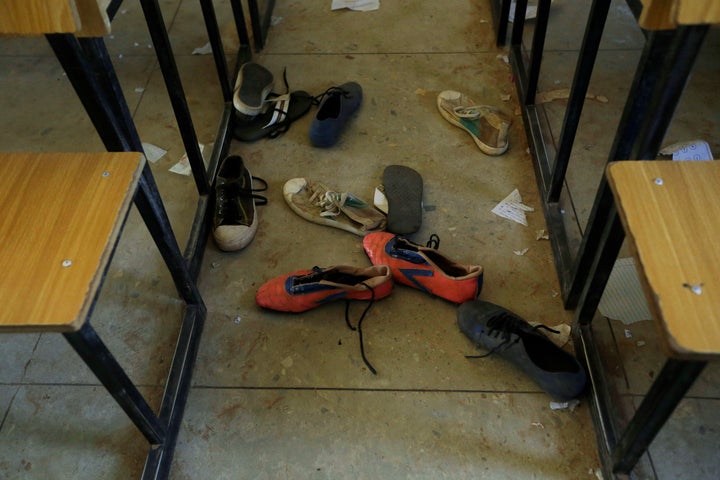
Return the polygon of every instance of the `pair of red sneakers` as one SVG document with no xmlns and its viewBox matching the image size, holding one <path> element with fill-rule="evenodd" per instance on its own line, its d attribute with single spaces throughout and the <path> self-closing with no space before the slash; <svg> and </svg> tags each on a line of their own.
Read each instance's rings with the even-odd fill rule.
<svg viewBox="0 0 720 480">
<path fill-rule="evenodd" d="M 374 267 L 363 268 L 340 266 L 302 270 L 279 276 L 262 285 L 256 295 L 256 302 L 263 307 L 284 312 L 303 312 L 329 302 L 342 299 L 353 300 L 377 300 L 390 295 L 395 281 L 456 303 L 462 303 L 476 298 L 482 288 L 483 270 L 481 266 L 458 264 L 438 252 L 439 240 L 434 234 L 427 246 L 421 246 L 393 233 L 377 232 L 366 235 L 363 240 L 363 246 Z"/>
<path fill-rule="evenodd" d="M 427 246 L 418 245 L 402 237 L 386 232 L 369 233 L 364 237 L 363 246 L 373 265 L 369 267 L 335 266 L 326 268 L 315 267 L 310 270 L 302 270 L 275 277 L 261 286 L 256 295 L 256 302 L 262 307 L 285 312 L 303 312 L 335 300 L 346 300 L 345 321 L 349 328 L 358 331 L 362 360 L 373 374 L 377 373 L 365 355 L 362 330 L 362 321 L 375 300 L 387 297 L 393 290 L 393 280 L 460 304 L 476 298 L 482 288 L 483 270 L 480 266 L 459 264 L 448 259 L 437 251 L 440 239 L 434 234 Z M 351 325 L 348 312 L 350 300 L 370 300 L 355 328 Z"/>
</svg>

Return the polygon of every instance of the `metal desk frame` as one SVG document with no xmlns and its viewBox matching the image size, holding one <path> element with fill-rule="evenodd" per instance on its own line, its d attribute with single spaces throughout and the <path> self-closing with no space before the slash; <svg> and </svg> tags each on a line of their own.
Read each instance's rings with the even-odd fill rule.
<svg viewBox="0 0 720 480">
<path fill-rule="evenodd" d="M 566 224 L 560 198 L 580 117 L 610 5 L 610 0 L 593 0 L 570 93 L 557 149 L 551 143 L 542 105 L 534 105 L 550 11 L 551 0 L 539 0 L 537 15 L 530 51 L 526 52 L 522 45 L 527 0 L 517 0 L 509 49 L 511 62 L 546 221 L 549 229 L 556 267 L 566 309 L 576 309 L 573 330 L 576 352 L 588 371 L 591 388 L 590 398 L 603 469 L 607 476 L 630 473 L 659 430 L 705 366 L 707 362 L 668 360 L 624 432 L 619 431 L 610 391 L 593 335 L 592 320 L 625 236 L 605 175 L 600 181 L 588 223 L 575 256 Z M 652 160 L 656 157 L 708 29 L 708 25 L 692 25 L 664 31 L 644 31 L 646 41 L 607 162 L 630 159 Z M 505 45 L 510 0 L 492 0 L 498 46 Z M 627 0 L 634 15 L 639 16 L 641 5 L 638 0 Z"/>
<path fill-rule="evenodd" d="M 225 106 L 222 112 L 212 156 L 206 171 L 158 0 L 140 1 L 191 167 L 198 194 L 198 202 L 189 238 L 183 254 L 180 250 L 149 166 L 145 165 L 134 201 L 171 274 L 179 295 L 186 303 L 176 346 L 158 415 L 153 411 L 87 320 L 79 331 L 62 334 L 77 352 L 146 438 L 150 446 L 142 475 L 143 480 L 168 478 L 190 385 L 192 373 L 206 316 L 206 309 L 196 283 L 212 219 L 212 189 L 219 160 L 228 153 L 233 125 L 232 83 L 225 57 L 212 0 L 199 0 L 212 49 Z M 77 38 L 70 34 L 47 34 L 46 38 L 66 73 L 107 150 L 143 152 L 143 148 L 105 44 L 102 38 Z M 250 43 L 240 0 L 231 0 L 234 19 L 241 45 L 237 55 L 236 74 L 240 65 L 251 59 Z M 266 8 L 264 25 L 260 22 L 257 1 L 250 0 L 251 24 L 260 29 L 254 33 L 258 50 L 264 45 L 274 0 Z M 107 9 L 110 19 L 114 18 L 123 0 L 112 0 Z"/>
</svg>

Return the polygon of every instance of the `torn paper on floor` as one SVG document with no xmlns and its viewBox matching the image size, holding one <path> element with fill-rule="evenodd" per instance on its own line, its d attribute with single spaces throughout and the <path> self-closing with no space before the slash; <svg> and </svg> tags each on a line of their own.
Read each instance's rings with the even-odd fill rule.
<svg viewBox="0 0 720 480">
<path fill-rule="evenodd" d="M 206 44 L 201 47 L 195 48 L 192 53 L 194 55 L 207 55 L 212 53 L 212 47 L 209 41 Z"/>
<path fill-rule="evenodd" d="M 331 10 L 348 9 L 358 11 L 370 11 L 379 9 L 380 4 L 379 0 L 332 0 Z"/>
<path fill-rule="evenodd" d="M 639 321 L 652 319 L 651 315 L 635 265 L 634 258 L 619 258 L 615 263 L 600 301 L 598 309 L 603 316 L 621 321 L 625 324 L 630 324 Z"/>
<path fill-rule="evenodd" d="M 536 19 L 537 15 L 538 6 L 537 3 L 539 2 L 533 2 L 530 0 L 526 8 L 525 17 L 526 20 Z M 516 2 L 512 1 L 510 5 L 508 20 L 510 24 L 514 22 L 516 7 Z M 555 1 L 551 0 L 551 4 Z"/>
<path fill-rule="evenodd" d="M 192 174 L 192 168 L 191 168 L 186 151 L 182 156 L 178 162 L 169 169 L 170 172 L 175 173 L 182 175 L 189 176 Z M 198 143 L 199 148 L 202 155 L 204 163 L 206 168 L 208 163 L 206 156 L 204 155 L 205 145 L 200 143 Z"/>
<path fill-rule="evenodd" d="M 525 212 L 530 211 L 534 211 L 534 208 L 523 204 L 521 196 L 517 188 L 510 193 L 510 194 L 491 210 L 491 212 L 501 217 L 514 221 L 528 227 L 527 219 Z"/>
<path fill-rule="evenodd" d="M 165 155 L 168 152 L 162 148 L 152 144 L 143 142 L 142 146 L 146 156 L 147 162 L 154 163 Z"/>
</svg>

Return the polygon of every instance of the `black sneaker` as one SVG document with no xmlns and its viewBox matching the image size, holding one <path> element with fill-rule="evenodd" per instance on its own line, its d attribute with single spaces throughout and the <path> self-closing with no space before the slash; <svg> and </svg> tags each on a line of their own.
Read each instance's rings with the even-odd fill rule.
<svg viewBox="0 0 720 480">
<path fill-rule="evenodd" d="M 253 239 L 258 227 L 258 217 L 255 210 L 256 205 L 263 205 L 267 203 L 267 199 L 254 193 L 267 190 L 267 184 L 263 179 L 251 176 L 241 157 L 234 155 L 226 157 L 222 162 L 217 173 L 215 192 L 215 206 L 213 224 L 213 235 L 219 248 L 225 251 L 235 251 L 246 247 Z M 263 186 L 257 189 L 253 189 L 253 180 L 260 182 Z"/>
<path fill-rule="evenodd" d="M 586 375 L 582 367 L 574 357 L 551 342 L 539 329 L 544 329 L 551 332 L 555 331 L 541 324 L 534 327 L 512 312 L 489 302 L 474 300 L 463 304 L 458 308 L 457 319 L 460 330 L 477 346 L 488 351 L 485 355 L 470 358 L 480 358 L 495 354 L 509 360 L 534 380 L 548 394 L 560 401 L 567 401 L 578 397 L 584 390 L 586 383 Z"/>
</svg>

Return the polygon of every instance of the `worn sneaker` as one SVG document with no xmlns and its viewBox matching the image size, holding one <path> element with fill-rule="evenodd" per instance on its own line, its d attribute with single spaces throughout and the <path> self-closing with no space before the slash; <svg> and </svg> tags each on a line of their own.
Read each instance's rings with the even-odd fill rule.
<svg viewBox="0 0 720 480">
<path fill-rule="evenodd" d="M 427 246 L 418 245 L 402 237 L 385 232 L 367 234 L 363 240 L 363 246 L 372 263 L 376 265 L 384 264 L 390 267 L 395 281 L 456 303 L 462 303 L 477 297 L 481 291 L 483 280 L 483 267 L 476 265 L 463 265 L 450 260 L 438 252 L 439 242 L 437 235 L 433 235 Z"/>
<path fill-rule="evenodd" d="M 262 178 L 253 177 L 245 166 L 243 160 L 240 156 L 233 155 L 225 158 L 222 162 L 217 173 L 215 191 L 215 205 L 213 223 L 213 236 L 219 248 L 225 251 L 235 251 L 246 247 L 253 239 L 258 227 L 258 218 L 255 207 L 257 205 L 265 205 L 268 199 L 255 193 L 266 190 L 268 185 Z M 253 180 L 260 182 L 263 187 L 255 189 L 253 185 Z"/>
<path fill-rule="evenodd" d="M 310 139 L 312 144 L 317 147 L 329 147 L 335 145 L 350 118 L 358 109 L 362 100 L 362 88 L 357 82 L 349 82 L 336 87 L 332 87 L 315 99 L 319 102 L 319 108 L 310 128 Z"/>
<path fill-rule="evenodd" d="M 302 270 L 282 275 L 270 280 L 261 286 L 256 295 L 256 303 L 262 307 L 274 310 L 288 312 L 303 312 L 332 301 L 345 299 L 356 300 L 367 300 L 384 298 L 391 293 L 393 285 L 390 268 L 384 265 L 368 267 L 338 266 L 323 268 L 315 267 L 311 270 Z"/>
<path fill-rule="evenodd" d="M 470 358 L 480 358 L 495 354 L 510 361 L 533 379 L 548 394 L 560 401 L 567 401 L 578 397 L 584 390 L 586 383 L 586 374 L 576 358 L 558 347 L 538 330 L 542 329 L 555 333 L 560 333 L 541 324 L 534 327 L 512 312 L 489 302 L 477 300 L 461 304 L 456 315 L 459 329 L 478 347 L 488 351 L 485 355 Z"/>
<path fill-rule="evenodd" d="M 346 300 L 345 321 L 350 330 L 358 330 L 361 356 L 365 364 L 374 375 L 378 373 L 366 357 L 363 340 L 362 323 L 374 301 L 389 296 L 393 287 L 391 269 L 383 264 L 370 267 L 360 268 L 349 266 L 336 266 L 325 268 L 315 267 L 311 270 L 302 270 L 274 278 L 261 286 L 256 295 L 256 303 L 262 307 L 285 312 L 303 312 L 336 300 Z M 352 326 L 349 319 L 349 300 L 370 300 L 358 322 L 357 327 Z"/>
</svg>

